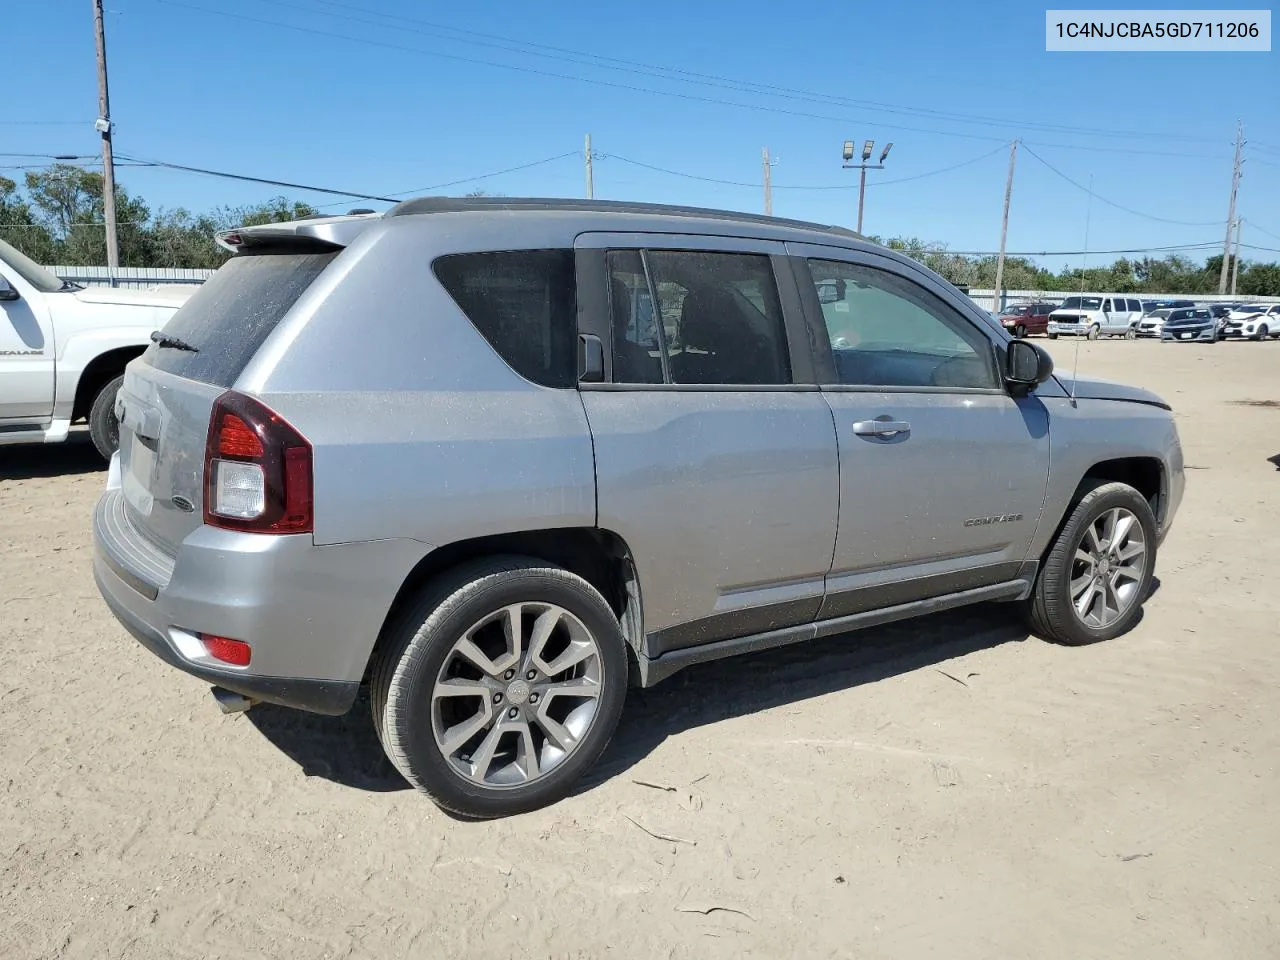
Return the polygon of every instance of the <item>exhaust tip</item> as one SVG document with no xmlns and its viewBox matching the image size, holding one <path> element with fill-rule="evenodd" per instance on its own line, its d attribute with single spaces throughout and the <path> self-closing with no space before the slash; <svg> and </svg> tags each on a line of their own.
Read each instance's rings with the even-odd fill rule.
<svg viewBox="0 0 1280 960">
<path fill-rule="evenodd" d="M 211 692 L 219 708 L 223 714 L 234 714 L 246 711 L 259 702 L 259 701 L 221 687 L 215 686 L 211 688 Z"/>
</svg>

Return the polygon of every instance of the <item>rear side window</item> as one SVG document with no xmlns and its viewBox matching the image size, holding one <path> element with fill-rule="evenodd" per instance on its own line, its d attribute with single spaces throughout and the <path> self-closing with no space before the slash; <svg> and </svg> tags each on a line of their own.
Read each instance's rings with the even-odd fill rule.
<svg viewBox="0 0 1280 960">
<path fill-rule="evenodd" d="M 221 267 L 178 311 L 164 328 L 164 333 L 197 348 L 193 351 L 154 345 L 147 350 L 151 366 L 193 380 L 230 388 L 259 348 L 308 287 L 333 260 L 339 251 L 319 253 L 276 253 L 235 256 Z"/>
<path fill-rule="evenodd" d="M 535 383 L 551 387 L 573 387 L 576 381 L 576 309 L 574 259 L 572 250 L 525 250 L 502 252 L 456 254 L 440 257 L 433 263 L 434 274 L 467 317 L 499 355 L 520 375 Z"/>
</svg>

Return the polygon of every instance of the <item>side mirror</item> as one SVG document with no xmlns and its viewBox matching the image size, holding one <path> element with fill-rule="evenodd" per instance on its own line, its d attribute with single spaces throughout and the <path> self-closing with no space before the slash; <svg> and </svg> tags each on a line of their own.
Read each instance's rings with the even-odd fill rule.
<svg viewBox="0 0 1280 960">
<path fill-rule="evenodd" d="M 0 276 L 0 301 L 16 301 L 20 299 L 20 295 L 17 290 L 13 288 L 3 276 Z"/>
<path fill-rule="evenodd" d="M 604 353 L 602 343 L 598 336 L 587 334 L 580 334 L 578 340 L 578 376 L 579 382 L 590 383 L 604 382 Z"/>
<path fill-rule="evenodd" d="M 1007 346 L 1005 370 L 1005 382 L 1011 386 L 1028 390 L 1045 381 L 1053 374 L 1053 361 L 1050 355 L 1042 348 L 1025 340 L 1013 340 Z"/>
</svg>

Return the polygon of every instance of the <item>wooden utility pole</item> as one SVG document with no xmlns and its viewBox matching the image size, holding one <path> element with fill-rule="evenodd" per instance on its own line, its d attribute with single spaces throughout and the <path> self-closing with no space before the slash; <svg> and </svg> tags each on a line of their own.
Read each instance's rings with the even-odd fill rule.
<svg viewBox="0 0 1280 960">
<path fill-rule="evenodd" d="M 764 213 L 767 217 L 772 215 L 771 176 L 771 167 L 768 148 L 763 146 L 762 151 L 763 185 L 764 193 Z"/>
<path fill-rule="evenodd" d="M 995 277 L 994 304 L 994 312 L 998 314 L 1003 307 L 1002 298 L 1002 288 L 1008 223 L 1014 174 L 1016 161 L 1016 150 L 1018 142 L 1015 138 L 1011 143 L 1009 164 L 1004 201 L 1001 232 Z"/>
<path fill-rule="evenodd" d="M 95 124 L 101 135 L 103 164 L 103 201 L 108 267 L 114 270 L 119 267 L 119 254 L 116 216 L 114 170 L 112 148 L 112 127 L 110 115 L 102 0 L 93 0 L 96 39 L 99 104 L 99 117 Z"/>
<path fill-rule="evenodd" d="M 591 142 L 591 136 L 588 132 L 585 137 L 585 146 L 584 153 L 586 185 L 586 197 L 592 200 L 594 196 L 593 179 L 593 158 Z"/>
<path fill-rule="evenodd" d="M 1235 249 L 1232 261 L 1230 288 L 1230 294 L 1234 297 L 1236 294 L 1241 241 L 1241 236 L 1243 217 L 1236 220 L 1235 231 Z"/>
<path fill-rule="evenodd" d="M 1232 230 L 1235 223 L 1235 212 L 1237 195 L 1241 172 L 1241 157 L 1243 142 L 1242 123 L 1238 122 L 1233 167 L 1233 171 L 1223 257 L 1220 273 L 1218 293 L 1226 293 L 1228 272 L 1228 263 L 1230 259 Z"/>
</svg>

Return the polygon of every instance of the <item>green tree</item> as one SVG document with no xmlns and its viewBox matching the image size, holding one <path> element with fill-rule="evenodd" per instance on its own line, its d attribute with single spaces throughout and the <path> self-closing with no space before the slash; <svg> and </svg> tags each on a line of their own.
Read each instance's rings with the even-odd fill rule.
<svg viewBox="0 0 1280 960">
<path fill-rule="evenodd" d="M 1245 265 L 1243 260 L 1238 278 L 1237 292 L 1242 295 L 1251 296 L 1280 297 L 1280 263 L 1252 264 Z"/>
<path fill-rule="evenodd" d="M 17 182 L 0 176 L 0 238 L 40 262 L 49 262 L 55 250 L 55 243 L 48 230 L 39 221 L 29 201 L 19 194 Z"/>
</svg>

